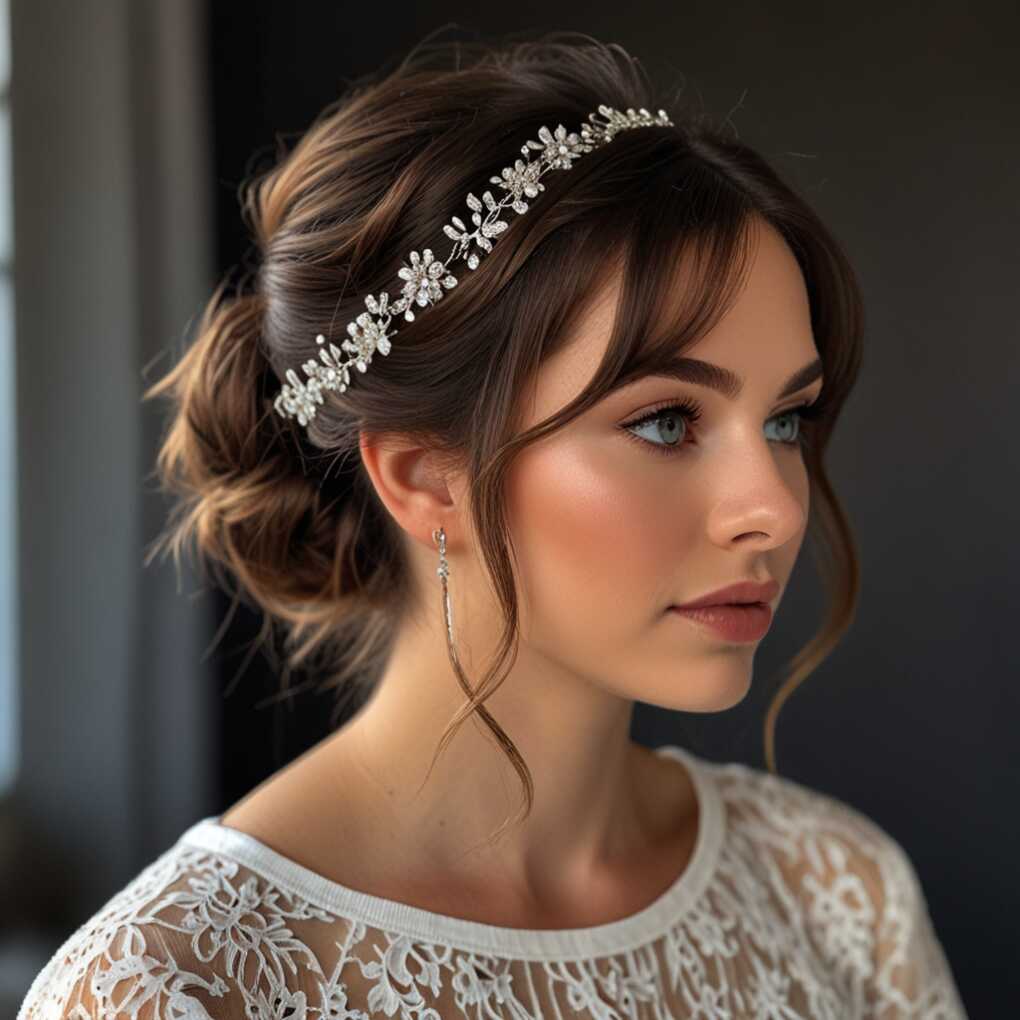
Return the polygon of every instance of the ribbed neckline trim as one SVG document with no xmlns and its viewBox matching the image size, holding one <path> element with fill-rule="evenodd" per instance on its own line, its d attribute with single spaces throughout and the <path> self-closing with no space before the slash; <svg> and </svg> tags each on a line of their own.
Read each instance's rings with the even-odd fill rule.
<svg viewBox="0 0 1020 1020">
<path fill-rule="evenodd" d="M 633 914 L 601 925 L 566 929 L 528 929 L 500 926 L 453 917 L 355 890 L 331 880 L 277 852 L 250 835 L 219 823 L 219 816 L 205 817 L 183 833 L 178 842 L 228 856 L 287 890 L 328 911 L 395 934 L 508 958 L 540 960 L 590 958 L 628 951 L 651 942 L 673 927 L 698 899 L 714 874 L 724 835 L 724 809 L 713 777 L 709 774 L 710 764 L 677 745 L 662 745 L 654 751 L 679 760 L 690 770 L 699 809 L 698 829 L 692 854 L 683 872 L 654 902 Z"/>
</svg>

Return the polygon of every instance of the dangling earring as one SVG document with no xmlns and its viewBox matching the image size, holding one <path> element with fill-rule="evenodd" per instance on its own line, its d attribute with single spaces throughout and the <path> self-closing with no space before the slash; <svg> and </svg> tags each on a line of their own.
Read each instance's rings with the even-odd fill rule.
<svg viewBox="0 0 1020 1020">
<path fill-rule="evenodd" d="M 438 544 L 440 561 L 436 571 L 442 582 L 444 616 L 446 621 L 449 647 L 454 650 L 453 637 L 452 615 L 448 587 L 449 567 L 446 557 L 446 541 L 445 530 L 441 527 L 432 531 L 433 540 Z"/>
</svg>

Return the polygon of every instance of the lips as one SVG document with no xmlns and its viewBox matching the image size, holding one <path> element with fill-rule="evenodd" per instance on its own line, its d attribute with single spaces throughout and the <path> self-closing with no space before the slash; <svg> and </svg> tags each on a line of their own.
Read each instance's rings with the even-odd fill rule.
<svg viewBox="0 0 1020 1020">
<path fill-rule="evenodd" d="M 711 606 L 738 605 L 752 603 L 769 604 L 779 590 L 779 584 L 773 578 L 763 583 L 751 580 L 741 581 L 716 590 L 689 602 L 677 605 L 673 608 L 690 609 Z"/>
<path fill-rule="evenodd" d="M 768 632 L 772 618 L 772 609 L 767 603 L 745 603 L 743 604 L 717 604 L 694 608 L 671 608 L 671 615 L 686 619 L 715 633 L 717 637 L 727 641 L 744 643 L 758 641 Z"/>
</svg>

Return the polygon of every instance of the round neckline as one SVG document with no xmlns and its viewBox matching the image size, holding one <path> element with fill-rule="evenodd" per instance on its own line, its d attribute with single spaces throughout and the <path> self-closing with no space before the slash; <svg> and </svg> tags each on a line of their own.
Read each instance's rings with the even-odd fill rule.
<svg viewBox="0 0 1020 1020">
<path fill-rule="evenodd" d="M 219 823 L 220 814 L 202 818 L 181 835 L 179 842 L 231 857 L 283 889 L 329 911 L 376 928 L 424 942 L 435 942 L 498 956 L 531 959 L 587 958 L 628 951 L 650 942 L 670 929 L 701 895 L 715 871 L 724 833 L 724 813 L 719 792 L 708 770 L 711 765 L 678 745 L 662 745 L 653 752 L 681 761 L 691 776 L 698 808 L 698 828 L 692 853 L 683 871 L 653 902 L 625 917 L 595 926 L 557 929 L 524 929 L 491 924 L 447 915 L 350 888 L 328 878 L 279 853 L 249 834 Z"/>
</svg>

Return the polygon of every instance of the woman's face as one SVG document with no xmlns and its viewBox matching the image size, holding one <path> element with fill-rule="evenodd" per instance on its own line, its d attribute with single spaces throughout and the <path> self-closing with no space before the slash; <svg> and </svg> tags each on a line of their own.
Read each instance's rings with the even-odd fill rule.
<svg viewBox="0 0 1020 1020">
<path fill-rule="evenodd" d="M 713 364 L 739 380 L 739 394 L 728 396 L 702 384 L 658 377 L 635 380 L 547 438 L 529 446 L 513 464 L 508 481 L 508 516 L 519 565 L 521 639 L 532 653 L 621 696 L 684 711 L 720 711 L 738 703 L 746 694 L 758 640 L 734 641 L 670 609 L 740 580 L 777 581 L 779 588 L 769 604 L 775 612 L 800 549 L 808 517 L 809 488 L 793 409 L 818 397 L 821 377 L 785 397 L 778 396 L 791 376 L 817 359 L 803 277 L 792 253 L 775 229 L 757 220 L 756 247 L 744 286 L 726 315 L 685 356 Z M 589 309 L 573 341 L 543 365 L 524 425 L 536 425 L 576 396 L 594 373 L 607 344 L 619 284 L 616 280 Z M 696 423 L 661 406 L 689 400 L 701 406 Z M 665 416 L 633 425 L 651 410 Z"/>
</svg>

